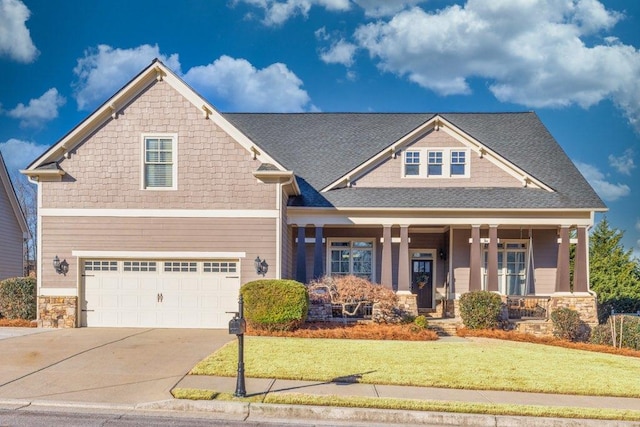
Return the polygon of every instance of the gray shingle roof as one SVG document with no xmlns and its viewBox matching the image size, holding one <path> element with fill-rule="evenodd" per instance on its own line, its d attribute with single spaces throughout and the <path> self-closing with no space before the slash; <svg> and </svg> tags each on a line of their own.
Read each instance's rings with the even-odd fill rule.
<svg viewBox="0 0 640 427">
<path fill-rule="evenodd" d="M 227 119 L 282 165 L 296 174 L 302 195 L 291 203 L 301 206 L 451 208 L 550 208 L 604 209 L 604 204 L 534 113 L 444 113 L 440 116 L 553 189 L 555 193 L 527 188 L 412 188 L 345 188 L 319 193 L 321 189 L 340 178 L 433 117 L 435 113 L 365 113 L 223 114 Z"/>
</svg>

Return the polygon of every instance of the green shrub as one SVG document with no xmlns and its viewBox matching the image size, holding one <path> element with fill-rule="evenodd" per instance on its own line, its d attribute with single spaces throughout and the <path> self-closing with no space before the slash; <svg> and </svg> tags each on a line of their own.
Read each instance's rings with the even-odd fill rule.
<svg viewBox="0 0 640 427">
<path fill-rule="evenodd" d="M 551 313 L 551 318 L 553 325 L 553 336 L 570 341 L 586 341 L 589 335 L 589 327 L 581 320 L 578 312 L 572 309 L 563 307 L 556 310 Z"/>
<path fill-rule="evenodd" d="M 469 329 L 489 329 L 497 327 L 499 323 L 502 304 L 501 297 L 495 293 L 487 291 L 473 291 L 462 295 L 460 299 L 460 313 L 464 326 Z"/>
<path fill-rule="evenodd" d="M 612 335 L 611 326 L 608 324 L 600 324 L 592 328 L 590 337 L 589 342 L 593 344 L 603 345 L 607 345 L 611 346 L 613 342 L 612 339 Z"/>
<path fill-rule="evenodd" d="M 9 278 L 0 282 L 0 317 L 11 319 L 19 319 L 32 320 L 36 318 L 36 279 L 32 277 L 19 277 L 15 278 Z"/>
<path fill-rule="evenodd" d="M 297 329 L 306 319 L 309 305 L 309 298 L 306 287 L 301 283 L 291 280 L 262 279 L 250 282 L 242 286 L 241 291 L 244 301 L 244 315 L 249 326 L 253 328 L 274 331 L 288 331 Z"/>
<path fill-rule="evenodd" d="M 633 315 L 612 315 L 609 320 L 607 325 L 615 338 L 614 346 L 640 350 L 640 317 Z"/>
<path fill-rule="evenodd" d="M 428 327 L 428 321 L 425 315 L 420 315 L 416 317 L 413 322 L 416 326 L 420 328 L 425 329 Z"/>
</svg>

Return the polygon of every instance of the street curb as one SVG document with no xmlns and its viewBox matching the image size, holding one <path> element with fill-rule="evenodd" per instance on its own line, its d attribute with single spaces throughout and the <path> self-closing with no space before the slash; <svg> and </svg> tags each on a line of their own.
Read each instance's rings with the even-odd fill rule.
<svg viewBox="0 0 640 427">
<path fill-rule="evenodd" d="M 212 401 L 180 399 L 170 399 L 166 400 L 139 404 L 135 406 L 135 410 L 141 410 L 145 411 L 152 410 L 164 410 L 186 412 L 194 411 L 224 414 L 227 417 L 232 417 L 238 419 L 244 420 L 248 418 L 250 413 L 250 404 L 245 402 Z"/>
<path fill-rule="evenodd" d="M 136 409 L 147 410 L 202 411 L 231 415 L 248 421 L 298 419 L 321 421 L 350 421 L 364 423 L 458 426 L 499 427 L 519 427 L 523 425 L 534 427 L 600 427 L 604 425 L 614 427 L 640 427 L 640 422 L 605 420 L 511 416 L 402 410 L 393 410 L 366 408 L 351 408 L 324 406 L 212 401 L 195 401 L 183 399 L 174 399 L 135 406 Z"/>
</svg>

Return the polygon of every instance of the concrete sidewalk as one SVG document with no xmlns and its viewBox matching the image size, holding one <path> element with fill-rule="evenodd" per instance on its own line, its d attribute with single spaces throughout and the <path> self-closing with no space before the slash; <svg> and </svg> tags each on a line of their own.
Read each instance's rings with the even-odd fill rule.
<svg viewBox="0 0 640 427">
<path fill-rule="evenodd" d="M 450 389 L 426 387 L 396 386 L 333 382 L 318 382 L 249 378 L 245 379 L 247 396 L 265 396 L 269 394 L 290 393 L 317 395 L 354 396 L 376 398 L 394 398 L 473 403 L 527 405 L 629 410 L 640 410 L 640 399 L 632 398 L 593 396 L 584 396 L 553 394 L 478 390 Z M 206 389 L 221 392 L 234 393 L 236 386 L 236 377 L 223 377 L 188 375 L 177 384 L 176 388 Z"/>
</svg>

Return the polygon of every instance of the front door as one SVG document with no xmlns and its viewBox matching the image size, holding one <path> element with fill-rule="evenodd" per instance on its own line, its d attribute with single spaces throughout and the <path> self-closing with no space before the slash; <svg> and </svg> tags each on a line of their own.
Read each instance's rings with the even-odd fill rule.
<svg viewBox="0 0 640 427">
<path fill-rule="evenodd" d="M 429 309 L 433 308 L 433 260 L 412 260 L 412 293 L 417 294 L 417 303 L 418 309 Z"/>
</svg>

